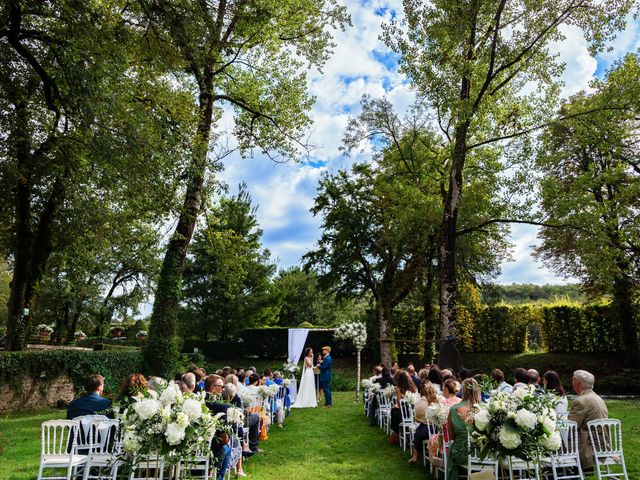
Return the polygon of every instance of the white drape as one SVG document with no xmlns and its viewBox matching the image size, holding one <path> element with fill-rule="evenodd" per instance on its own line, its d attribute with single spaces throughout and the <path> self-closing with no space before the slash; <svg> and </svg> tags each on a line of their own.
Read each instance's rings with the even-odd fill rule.
<svg viewBox="0 0 640 480">
<path fill-rule="evenodd" d="M 299 329 L 288 329 L 288 358 L 292 360 L 294 364 L 297 364 L 301 356 L 307 337 L 309 329 L 297 328 Z"/>
</svg>

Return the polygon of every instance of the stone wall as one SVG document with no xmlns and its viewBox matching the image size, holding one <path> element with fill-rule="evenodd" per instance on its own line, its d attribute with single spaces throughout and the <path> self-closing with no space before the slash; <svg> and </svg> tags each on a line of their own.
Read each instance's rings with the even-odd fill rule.
<svg viewBox="0 0 640 480">
<path fill-rule="evenodd" d="M 45 378 L 24 378 L 22 382 L 21 388 L 17 389 L 10 385 L 0 385 L 0 413 L 8 412 L 13 410 L 34 409 L 48 407 L 54 407 L 62 403 L 67 404 L 75 397 L 75 390 L 74 385 L 70 377 L 66 375 L 62 375 L 52 380 Z"/>
</svg>

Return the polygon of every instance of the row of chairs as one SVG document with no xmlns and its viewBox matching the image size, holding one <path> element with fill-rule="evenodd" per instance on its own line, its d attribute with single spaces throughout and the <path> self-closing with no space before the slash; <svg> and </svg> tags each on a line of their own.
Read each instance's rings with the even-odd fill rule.
<svg viewBox="0 0 640 480">
<path fill-rule="evenodd" d="M 558 451 L 541 460 L 540 466 L 528 463 L 520 459 L 512 458 L 510 468 L 518 479 L 539 478 L 540 473 L 554 480 L 584 480 L 584 475 L 581 467 L 579 455 L 578 426 L 574 421 L 564 420 L 559 423 L 562 443 Z M 598 480 L 628 480 L 622 444 L 622 431 L 620 419 L 599 419 L 587 423 L 589 439 L 594 452 L 595 470 Z M 447 467 L 447 457 L 450 444 L 443 426 L 428 424 L 429 436 L 437 438 L 439 444 L 435 454 L 430 456 L 428 450 L 428 441 L 423 442 L 423 462 L 426 467 L 428 458 L 431 471 L 448 480 Z M 414 406 L 404 398 L 399 401 L 401 416 L 399 436 L 401 447 L 406 451 L 408 447 L 412 454 L 414 434 L 416 427 Z M 497 460 L 481 459 L 474 445 L 469 439 L 470 450 L 467 465 L 461 465 L 469 474 L 487 469 L 492 470 L 497 480 L 504 470 Z M 396 401 L 395 395 L 390 396 L 381 391 L 375 394 L 377 402 L 379 426 L 388 434 L 390 430 L 391 410 Z M 365 391 L 365 416 L 370 413 L 372 395 Z M 539 472 L 541 466 L 544 470 Z"/>
</svg>

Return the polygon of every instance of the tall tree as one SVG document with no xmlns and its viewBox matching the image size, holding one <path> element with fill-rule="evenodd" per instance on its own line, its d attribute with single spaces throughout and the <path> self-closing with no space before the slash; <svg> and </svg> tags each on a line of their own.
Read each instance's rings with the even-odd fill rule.
<svg viewBox="0 0 640 480">
<path fill-rule="evenodd" d="M 448 152 L 446 194 L 441 223 L 440 268 L 440 313 L 443 337 L 455 332 L 457 284 L 456 271 L 457 242 L 460 233 L 459 214 L 466 186 L 465 177 L 468 160 L 472 152 L 501 145 L 507 140 L 531 132 L 550 118 L 557 94 L 562 67 L 549 49 L 550 43 L 564 40 L 561 28 L 567 24 L 583 29 L 595 52 L 624 24 L 624 17 L 633 5 L 632 0 L 542 0 L 538 1 L 476 0 L 423 2 L 419 0 L 404 0 L 404 21 L 385 26 L 384 40 L 400 57 L 401 71 L 407 74 L 428 108 L 436 113 L 436 122 L 446 140 L 445 148 Z M 484 224 L 501 219 L 487 219 Z"/>
<path fill-rule="evenodd" d="M 585 286 L 593 292 L 612 295 L 614 308 L 620 321 L 627 359 L 636 365 L 640 360 L 640 351 L 635 300 L 640 281 L 640 220 L 637 215 L 640 204 L 640 176 L 639 129 L 640 63 L 637 56 L 629 55 L 611 72 L 606 80 L 595 84 L 596 91 L 591 95 L 579 94 L 562 106 L 561 116 L 585 109 L 598 109 L 610 103 L 612 97 L 626 101 L 630 108 L 626 110 L 601 110 L 587 118 L 556 122 L 543 137 L 538 162 L 544 174 L 541 184 L 542 207 L 552 221 L 573 226 L 566 229 L 543 228 L 540 233 L 543 242 L 536 253 L 558 272 L 580 278 Z"/>
<path fill-rule="evenodd" d="M 49 258 L 55 247 L 54 237 L 71 193 L 80 191 L 89 183 L 101 186 L 95 195 L 112 202 L 112 196 L 126 195 L 137 202 L 155 203 L 154 193 L 166 184 L 172 184 L 166 175 L 181 156 L 176 146 L 179 137 L 177 119 L 191 110 L 183 95 L 179 114 L 175 115 L 173 99 L 179 97 L 175 83 L 166 78 L 151 75 L 142 67 L 137 32 L 128 26 L 117 3 L 62 1 L 47 2 L 11 0 L 0 5 L 0 112 L 0 124 L 3 140 L 0 182 L 1 216 L 8 229 L 2 229 L 2 249 L 10 261 L 13 273 L 8 309 L 8 348 L 16 351 L 25 347 L 29 328 L 29 318 L 22 315 L 23 305 L 33 306 Z M 173 163 L 161 163 L 171 157 Z"/>
<path fill-rule="evenodd" d="M 178 354 L 175 342 L 177 313 L 179 304 L 183 269 L 188 247 L 201 209 L 207 173 L 208 154 L 213 128 L 221 116 L 223 104 L 231 105 L 235 113 L 235 136 L 242 151 L 247 152 L 256 147 L 265 152 L 276 152 L 288 157 L 295 157 L 303 143 L 301 138 L 310 121 L 307 113 L 312 102 L 306 92 L 306 78 L 302 64 L 322 66 L 331 49 L 329 27 L 343 26 L 346 20 L 345 9 L 336 5 L 335 0 L 286 0 L 275 2 L 260 0 L 220 0 L 208 2 L 197 0 L 137 0 L 144 16 L 139 23 L 150 26 L 147 30 L 150 49 L 172 62 L 176 74 L 189 77 L 197 94 L 198 124 L 193 132 L 189 164 L 184 173 L 185 183 L 184 203 L 173 235 L 168 243 L 155 298 L 145 357 L 148 366 L 153 372 L 167 375 L 173 367 Z"/>
</svg>

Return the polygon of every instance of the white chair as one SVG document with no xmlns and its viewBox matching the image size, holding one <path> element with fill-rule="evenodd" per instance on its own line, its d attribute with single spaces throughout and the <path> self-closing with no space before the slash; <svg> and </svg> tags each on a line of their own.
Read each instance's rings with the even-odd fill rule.
<svg viewBox="0 0 640 480">
<path fill-rule="evenodd" d="M 112 480 L 116 479 L 120 463 L 117 458 L 121 451 L 121 433 L 119 429 L 120 421 L 112 419 L 103 420 L 95 419 L 85 431 L 88 431 L 91 441 L 89 452 L 89 459 L 87 463 L 83 480 L 111 478 Z M 106 469 L 108 470 L 108 475 L 101 472 Z M 92 474 L 91 469 L 98 472 Z"/>
<path fill-rule="evenodd" d="M 176 473 L 176 478 L 179 479 L 183 476 L 187 478 L 196 480 L 197 479 L 208 480 L 211 473 L 215 479 L 217 476 L 216 467 L 210 463 L 212 458 L 210 445 L 214 437 L 210 437 L 207 448 L 197 452 L 195 456 L 187 458 L 181 458 L 177 464 Z M 184 471 L 188 472 L 186 475 L 182 473 Z"/>
<path fill-rule="evenodd" d="M 423 464 L 426 468 L 429 456 L 427 448 L 429 439 L 423 441 L 422 446 Z M 429 422 L 426 424 L 429 431 L 429 438 L 436 435 L 440 435 L 440 428 L 439 428 Z M 430 471 L 433 472 L 433 465 L 429 462 Z"/>
<path fill-rule="evenodd" d="M 562 442 L 561 446 L 558 451 L 548 457 L 541 460 L 541 465 L 550 469 L 553 480 L 584 480 L 584 477 L 580 462 L 579 454 L 578 431 L 577 423 L 569 420 L 558 421 Z"/>
<path fill-rule="evenodd" d="M 483 459 L 480 458 L 480 453 L 478 452 L 477 445 L 471 441 L 470 435 L 467 435 L 467 439 L 469 448 L 468 460 L 466 465 L 462 465 L 459 467 L 467 469 L 467 477 L 472 473 L 487 470 L 492 470 L 495 478 L 498 479 L 499 471 L 498 473 L 499 465 L 499 460 L 487 457 Z"/>
<path fill-rule="evenodd" d="M 387 434 L 391 433 L 390 432 L 391 408 L 392 408 L 391 399 L 382 391 L 378 393 L 378 414 L 379 424 L 380 428 L 384 429 Z"/>
<path fill-rule="evenodd" d="M 594 455 L 596 476 L 598 480 L 609 478 L 629 480 L 624 459 L 623 451 L 621 421 L 617 419 L 600 419 L 587 422 L 587 428 Z"/>
<path fill-rule="evenodd" d="M 143 456 L 137 456 L 134 460 L 130 474 L 129 480 L 163 480 L 164 470 L 165 464 L 164 457 L 159 455 L 147 455 Z"/>
<path fill-rule="evenodd" d="M 405 451 L 408 443 L 412 454 L 413 447 L 414 421 L 414 416 L 413 407 L 407 399 L 403 398 L 400 401 L 401 420 L 400 425 L 400 444 L 404 452 Z"/>
<path fill-rule="evenodd" d="M 60 480 L 64 479 L 69 480 L 74 477 L 78 467 L 85 466 L 88 460 L 88 455 L 81 455 L 77 453 L 77 444 L 79 428 L 79 422 L 71 420 L 50 420 L 42 423 L 41 429 L 41 437 L 42 441 L 40 463 L 37 480 L 48 479 Z M 43 471 L 48 468 L 53 469 L 66 469 L 66 476 L 43 477 Z"/>
<path fill-rule="evenodd" d="M 444 432 L 440 429 L 439 437 L 441 442 L 441 444 L 434 459 L 429 458 L 432 463 L 432 472 L 435 471 L 438 478 L 440 478 L 440 472 L 442 472 L 444 480 L 448 480 L 448 471 L 447 467 L 448 463 L 448 456 L 451 442 L 444 439 Z"/>
<path fill-rule="evenodd" d="M 528 462 L 522 459 L 515 457 L 511 457 L 504 460 L 503 466 L 505 466 L 505 469 L 500 469 L 500 472 L 504 472 L 504 476 L 498 478 L 502 478 L 505 480 L 538 480 L 540 477 L 540 469 L 538 463 L 534 462 Z"/>
<path fill-rule="evenodd" d="M 108 420 L 108 417 L 104 415 L 86 415 L 75 417 L 71 420 L 79 422 L 79 426 L 77 446 L 78 453 L 86 455 L 91 447 L 92 441 L 90 427 L 93 422 L 100 422 Z"/>
</svg>

